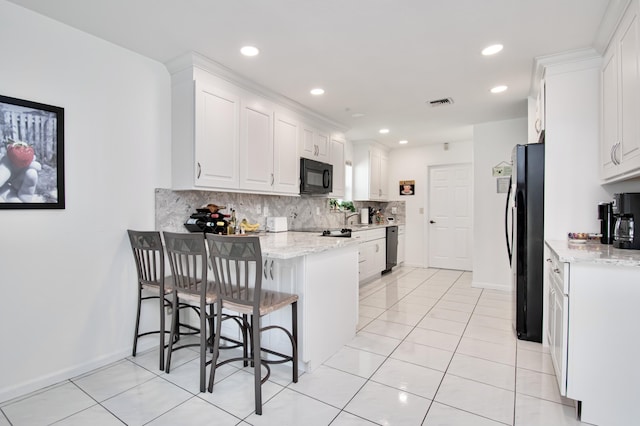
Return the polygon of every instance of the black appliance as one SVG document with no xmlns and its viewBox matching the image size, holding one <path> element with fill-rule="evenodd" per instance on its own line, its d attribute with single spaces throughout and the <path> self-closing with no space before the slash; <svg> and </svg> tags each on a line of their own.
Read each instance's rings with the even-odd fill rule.
<svg viewBox="0 0 640 426">
<path fill-rule="evenodd" d="M 386 226 L 386 269 L 382 271 L 383 275 L 385 273 L 391 272 L 393 266 L 397 266 L 397 259 L 398 237 L 398 226 Z"/>
<path fill-rule="evenodd" d="M 507 246 L 511 268 L 515 314 L 513 320 L 518 339 L 542 343 L 543 287 L 544 202 L 544 143 L 525 145 L 515 145 L 512 155 L 512 174 L 508 192 L 505 219 L 505 230 L 507 241 Z"/>
<path fill-rule="evenodd" d="M 332 192 L 332 182 L 333 166 L 330 164 L 316 161 L 311 159 L 301 158 L 300 161 L 300 194 L 327 194 Z"/>
<path fill-rule="evenodd" d="M 640 193 L 615 193 L 612 206 L 612 210 L 615 221 L 613 239 L 613 247 L 623 249 L 631 249 L 640 250 L 640 237 L 635 229 L 635 223 L 640 217 Z"/>
<path fill-rule="evenodd" d="M 321 235 L 323 236 L 338 237 L 342 237 L 351 238 L 352 230 L 348 228 L 343 228 L 339 230 L 323 230 Z"/>
<path fill-rule="evenodd" d="M 614 228 L 615 223 L 613 213 L 613 204 L 610 202 L 603 202 L 598 204 L 598 220 L 600 220 L 600 229 L 601 239 L 600 237 L 601 244 L 613 244 L 613 240 Z"/>
</svg>

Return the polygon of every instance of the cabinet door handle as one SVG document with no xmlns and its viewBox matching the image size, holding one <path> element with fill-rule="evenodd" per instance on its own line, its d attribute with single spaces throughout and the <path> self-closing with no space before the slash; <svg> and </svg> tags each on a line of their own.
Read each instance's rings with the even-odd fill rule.
<svg viewBox="0 0 640 426">
<path fill-rule="evenodd" d="M 270 276 L 272 280 L 274 279 L 273 270 L 274 261 L 272 260 L 270 265 L 269 272 Z"/>
<path fill-rule="evenodd" d="M 613 153 L 614 149 L 616 145 L 617 144 L 613 144 L 610 149 L 610 156 L 611 162 L 615 165 L 616 165 Z"/>
<path fill-rule="evenodd" d="M 621 146 L 621 142 L 620 141 L 615 145 L 614 152 L 614 160 L 615 160 L 617 165 L 620 165 L 621 163 L 621 162 L 618 158 L 618 154 L 620 146 Z"/>
<path fill-rule="evenodd" d="M 558 268 L 554 268 L 553 271 L 554 273 L 559 274 L 560 274 L 560 270 Z"/>
<path fill-rule="evenodd" d="M 551 258 L 547 258 L 546 261 L 550 263 L 552 262 Z"/>
<path fill-rule="evenodd" d="M 201 165 L 198 161 L 197 163 L 197 177 L 199 180 L 201 173 Z"/>
<path fill-rule="evenodd" d="M 264 261 L 263 270 L 263 274 L 265 279 L 267 279 L 268 278 L 267 273 L 267 267 L 268 259 Z"/>
<path fill-rule="evenodd" d="M 536 133 L 540 133 L 541 129 L 541 120 L 540 118 L 536 118 L 534 126 Z"/>
<path fill-rule="evenodd" d="M 611 160 L 614 165 L 619 165 L 620 163 L 617 159 L 617 155 L 616 155 L 620 142 L 616 142 L 611 148 L 610 154 Z"/>
<path fill-rule="evenodd" d="M 269 185 L 273 186 L 274 184 L 274 175 L 275 174 L 271 173 L 271 184 Z"/>
</svg>

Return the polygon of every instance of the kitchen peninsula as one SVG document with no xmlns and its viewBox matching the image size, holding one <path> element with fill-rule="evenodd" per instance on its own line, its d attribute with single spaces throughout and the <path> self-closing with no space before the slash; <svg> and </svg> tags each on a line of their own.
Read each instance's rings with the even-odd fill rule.
<svg viewBox="0 0 640 426">
<path fill-rule="evenodd" d="M 299 298 L 299 344 L 299 361 L 302 370 L 311 371 L 321 364 L 355 336 L 358 319 L 358 243 L 356 239 L 323 237 L 317 233 L 295 232 L 284 232 L 280 233 L 265 233 L 260 236 L 264 265 L 263 288 L 297 294 Z M 282 333 L 264 333 L 262 342 L 264 347 L 287 352 L 291 345 Z M 290 324 L 290 311 L 282 310 L 265 317 L 263 324 L 278 323 L 285 325 Z"/>
<path fill-rule="evenodd" d="M 180 191 L 158 188 L 155 192 L 155 228 L 160 231 L 185 232 L 184 222 L 195 209 L 212 202 L 218 205 L 225 205 L 228 212 L 232 207 L 237 213 L 238 220 L 245 218 L 251 223 L 259 223 L 262 231 L 266 226 L 266 216 L 279 216 L 287 218 L 289 232 L 259 233 L 263 257 L 263 288 L 298 294 L 300 299 L 298 305 L 299 325 L 299 354 L 300 368 L 310 372 L 355 336 L 358 318 L 359 266 L 359 251 L 362 240 L 358 238 L 334 238 L 321 236 L 321 232 L 295 232 L 291 229 L 339 229 L 343 227 L 348 213 L 330 211 L 328 199 L 317 197 L 299 197 L 188 190 Z M 371 206 L 386 212 L 385 217 L 394 216 L 396 224 L 404 224 L 405 205 L 403 201 L 388 202 L 362 202 L 355 207 Z M 285 336 L 275 332 L 268 332 L 263 335 L 263 346 L 290 352 L 290 344 Z M 290 311 L 285 309 L 269 315 L 262 320 L 266 326 L 270 321 L 290 325 Z M 233 333 L 238 331 L 228 328 L 223 333 Z M 370 228 L 380 228 L 374 225 Z"/>
</svg>

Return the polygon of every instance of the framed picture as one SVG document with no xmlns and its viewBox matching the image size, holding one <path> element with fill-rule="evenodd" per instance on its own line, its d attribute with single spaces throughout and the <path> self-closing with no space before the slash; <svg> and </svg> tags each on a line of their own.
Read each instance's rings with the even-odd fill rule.
<svg viewBox="0 0 640 426">
<path fill-rule="evenodd" d="M 405 180 L 403 181 L 399 181 L 399 195 L 404 196 L 410 195 L 414 195 L 415 193 L 415 181 L 413 180 Z"/>
<path fill-rule="evenodd" d="M 0 95 L 0 209 L 65 209 L 64 174 L 64 108 Z"/>
</svg>

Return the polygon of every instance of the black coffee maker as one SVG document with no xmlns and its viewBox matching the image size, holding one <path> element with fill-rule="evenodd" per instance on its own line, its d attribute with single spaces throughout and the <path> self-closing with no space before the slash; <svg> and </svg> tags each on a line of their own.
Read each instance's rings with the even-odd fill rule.
<svg viewBox="0 0 640 426">
<path fill-rule="evenodd" d="M 615 221 L 613 239 L 613 244 L 615 248 L 640 250 L 640 235 L 635 230 L 635 221 L 640 219 L 640 193 L 620 193 L 615 194 L 612 206 L 612 210 Z"/>
<path fill-rule="evenodd" d="M 613 212 L 613 202 L 601 202 L 598 206 L 598 220 L 600 220 L 600 232 L 601 236 L 600 240 L 602 244 L 613 244 L 614 227 L 615 223 Z"/>
</svg>

